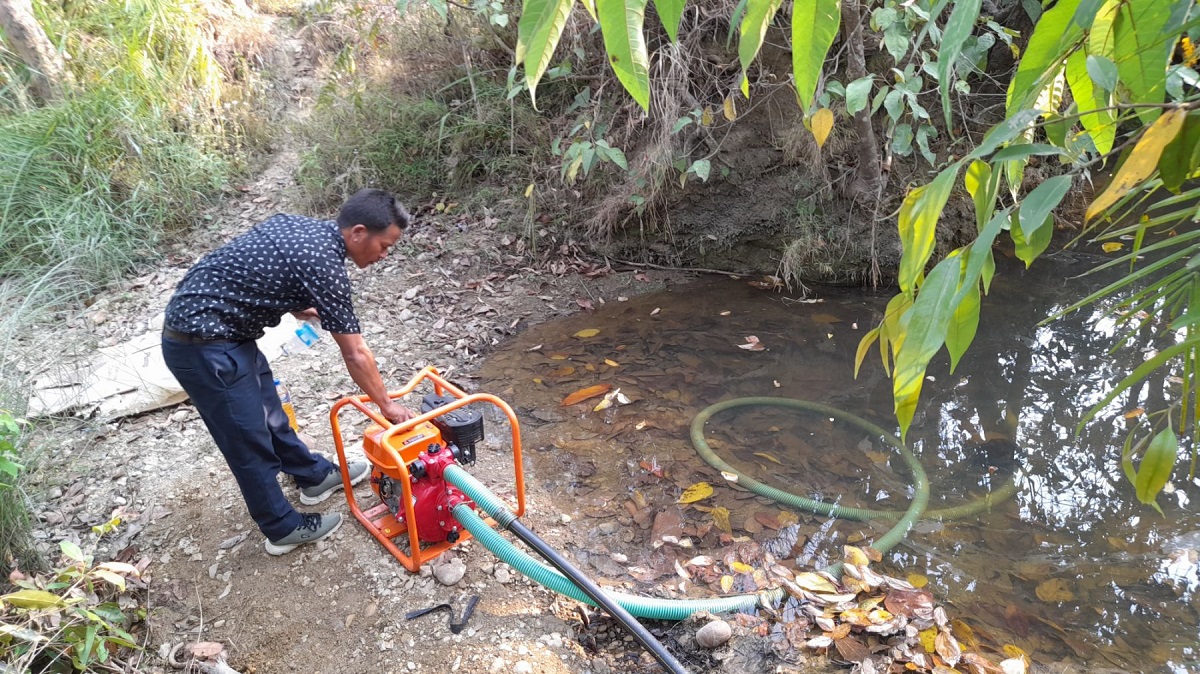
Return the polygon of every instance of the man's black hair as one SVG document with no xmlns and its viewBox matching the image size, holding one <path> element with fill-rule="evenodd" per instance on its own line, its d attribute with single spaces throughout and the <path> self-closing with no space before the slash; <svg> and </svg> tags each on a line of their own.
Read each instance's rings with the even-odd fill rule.
<svg viewBox="0 0 1200 674">
<path fill-rule="evenodd" d="M 402 230 L 407 228 L 411 222 L 411 217 L 400 202 L 391 194 L 383 190 L 372 188 L 365 188 L 352 195 L 342 206 L 336 221 L 339 229 L 346 229 L 362 223 L 372 234 L 386 231 L 393 223 Z"/>
</svg>

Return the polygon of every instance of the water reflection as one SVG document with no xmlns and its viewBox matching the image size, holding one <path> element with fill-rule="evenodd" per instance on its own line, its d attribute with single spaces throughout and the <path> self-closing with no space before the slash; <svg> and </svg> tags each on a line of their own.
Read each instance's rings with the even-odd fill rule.
<svg viewBox="0 0 1200 674">
<path fill-rule="evenodd" d="M 1121 444 L 1130 422 L 1112 413 L 1074 433 L 1087 408 L 1102 400 L 1111 385 L 1141 363 L 1152 344 L 1140 342 L 1109 352 L 1117 327 L 1094 309 L 1042 327 L 1037 323 L 1086 291 L 1082 284 L 1064 285 L 1081 267 L 1051 257 L 1031 272 L 1001 267 L 974 346 L 955 372 L 935 362 L 908 440 L 935 485 L 930 508 L 957 505 L 990 492 L 1016 470 L 1020 487 L 1015 500 L 968 519 L 923 523 L 886 560 L 895 574 L 920 573 L 986 645 L 1016 645 L 1056 671 L 1188 671 L 1197 665 L 1200 516 L 1193 509 L 1197 486 L 1180 479 L 1160 499 L 1166 518 L 1138 503 L 1120 468 Z M 696 411 L 725 398 L 769 394 L 821 401 L 892 428 L 890 381 L 883 376 L 876 356 L 869 357 L 858 380 L 852 378 L 854 353 L 862 333 L 878 322 L 888 297 L 824 289 L 821 304 L 799 304 L 734 281 L 716 280 L 601 308 L 597 313 L 535 327 L 494 355 L 484 367 L 484 385 L 517 406 L 532 453 L 534 487 L 558 494 L 565 512 L 577 511 L 578 545 L 570 552 L 599 574 L 650 582 L 670 576 L 673 558 L 650 538 L 681 487 L 705 479 L 718 489 L 708 505 L 728 508 L 734 533 L 769 541 L 785 520 L 778 506 L 732 488 L 697 458 L 687 441 L 687 427 Z M 711 444 L 727 461 L 771 485 L 853 506 L 904 509 L 912 491 L 898 461 L 859 431 L 774 408 L 731 411 L 710 423 Z M 887 523 L 829 523 L 800 513 L 801 535 L 791 555 L 819 564 L 838 556 L 841 545 L 879 536 Z M 564 408 L 559 401 L 575 390 L 599 383 L 620 387 L 635 403 L 595 413 L 589 403 Z M 719 533 L 704 512 L 689 509 L 673 515 L 672 531 L 707 550 L 720 548 Z M 1162 401 L 1165 382 L 1140 387 L 1112 405 L 1121 411 Z M 768 349 L 755 353 L 737 347 L 752 334 Z M 572 337 L 585 327 L 601 330 L 593 339 Z"/>
</svg>

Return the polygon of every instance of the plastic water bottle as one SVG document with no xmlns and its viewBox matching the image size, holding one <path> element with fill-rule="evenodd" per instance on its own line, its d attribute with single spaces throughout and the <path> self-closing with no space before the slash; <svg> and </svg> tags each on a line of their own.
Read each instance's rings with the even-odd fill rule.
<svg viewBox="0 0 1200 674">
<path fill-rule="evenodd" d="M 319 340 L 319 335 L 312 323 L 304 320 L 296 329 L 294 335 L 282 346 L 282 353 L 286 355 L 299 353 L 308 349 Z"/>
<path fill-rule="evenodd" d="M 298 433 L 300 429 L 297 423 L 294 406 L 290 397 L 290 392 L 280 379 L 274 378 L 274 384 L 283 410 L 288 418 L 289 424 L 293 431 Z"/>
</svg>

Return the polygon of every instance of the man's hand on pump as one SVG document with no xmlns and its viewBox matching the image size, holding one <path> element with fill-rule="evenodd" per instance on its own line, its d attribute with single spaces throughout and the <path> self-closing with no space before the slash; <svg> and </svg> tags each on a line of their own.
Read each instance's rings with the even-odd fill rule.
<svg viewBox="0 0 1200 674">
<path fill-rule="evenodd" d="M 391 400 L 386 407 L 381 406 L 380 413 L 393 424 L 399 424 L 416 416 L 416 413 L 405 407 Z"/>
</svg>

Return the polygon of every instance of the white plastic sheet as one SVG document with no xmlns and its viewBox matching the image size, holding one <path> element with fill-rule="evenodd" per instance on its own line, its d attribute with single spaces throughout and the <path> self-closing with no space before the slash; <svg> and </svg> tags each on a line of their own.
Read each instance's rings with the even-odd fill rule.
<svg viewBox="0 0 1200 674">
<path fill-rule="evenodd" d="M 136 414 L 184 402 L 188 397 L 165 365 L 161 350 L 161 327 L 159 327 L 124 343 L 99 349 L 93 357 L 80 362 L 58 367 L 55 371 L 41 374 L 35 380 L 26 415 L 30 418 L 68 414 L 107 420 Z M 283 346 L 293 335 L 299 323 L 289 314 L 285 314 L 280 324 L 268 330 L 258 341 L 259 347 L 270 362 L 281 354 Z M 161 314 L 150 322 L 152 326 L 162 326 Z"/>
</svg>

